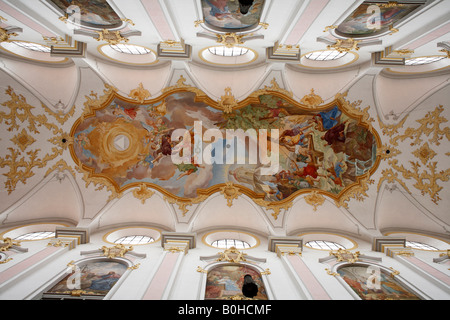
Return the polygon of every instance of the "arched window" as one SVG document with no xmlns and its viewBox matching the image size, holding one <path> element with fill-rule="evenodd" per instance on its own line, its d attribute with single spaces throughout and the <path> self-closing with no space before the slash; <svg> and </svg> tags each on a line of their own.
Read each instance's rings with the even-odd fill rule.
<svg viewBox="0 0 450 320">
<path fill-rule="evenodd" d="M 154 238 L 148 236 L 140 235 L 132 235 L 128 236 L 125 236 L 120 238 L 115 241 L 116 244 L 130 245 L 134 245 L 151 243 L 155 241 Z"/>
<path fill-rule="evenodd" d="M 39 231 L 35 232 L 32 232 L 21 235 L 15 238 L 14 240 L 22 241 L 31 240 L 38 240 L 50 238 L 55 236 L 55 232 L 47 231 Z"/>
<path fill-rule="evenodd" d="M 39 52 L 50 53 L 51 49 L 50 47 L 46 46 L 36 43 L 29 42 L 23 41 L 12 41 L 10 42 L 20 47 L 30 50 Z"/>
<path fill-rule="evenodd" d="M 336 60 L 343 57 L 348 53 L 346 52 L 340 52 L 336 50 L 324 50 L 322 51 L 316 51 L 309 53 L 305 56 L 308 59 L 318 61 L 325 61 Z"/>
<path fill-rule="evenodd" d="M 331 250 L 346 249 L 345 247 L 335 242 L 324 240 L 315 240 L 305 243 L 305 246 L 316 249 L 327 250 Z"/>
<path fill-rule="evenodd" d="M 211 243 L 212 246 L 217 248 L 224 249 L 231 249 L 229 248 L 234 247 L 237 249 L 246 249 L 251 247 L 250 244 L 244 241 L 235 239 L 219 239 L 221 240 L 216 240 Z"/>
<path fill-rule="evenodd" d="M 215 55 L 227 57 L 232 57 L 244 55 L 248 53 L 250 49 L 239 47 L 233 47 L 229 48 L 224 46 L 214 46 L 214 47 L 207 48 L 209 52 Z"/>
<path fill-rule="evenodd" d="M 258 294 L 252 299 L 259 300 L 268 300 L 268 296 L 260 273 L 256 270 L 246 265 L 224 264 L 215 267 L 208 271 L 205 293 L 205 300 L 217 300 L 230 299 L 231 297 L 238 298 L 245 298 L 242 292 L 242 288 L 245 275 L 250 275 L 258 287 Z"/>
<path fill-rule="evenodd" d="M 409 290 L 405 284 L 401 283 L 387 271 L 378 266 L 361 264 L 350 264 L 339 268 L 337 272 L 356 295 L 363 300 L 422 300 L 419 296 Z"/>
<path fill-rule="evenodd" d="M 147 54 L 151 52 L 151 50 L 141 46 L 128 44 L 120 44 L 110 45 L 111 48 L 121 53 L 136 55 L 140 55 Z"/>
<path fill-rule="evenodd" d="M 441 60 L 445 58 L 445 56 L 428 56 L 426 57 L 421 57 L 406 59 L 405 61 L 405 65 L 409 66 L 422 65 L 433 63 Z"/>
<path fill-rule="evenodd" d="M 439 249 L 424 243 L 415 241 L 410 241 L 406 240 L 405 245 L 406 247 L 410 247 L 410 248 L 423 250 L 438 251 Z"/>
<path fill-rule="evenodd" d="M 106 259 L 101 258 L 80 262 L 69 267 L 66 275 L 49 289 L 43 293 L 41 300 L 53 300 L 76 299 L 97 300 L 104 299 L 113 287 L 126 271 L 128 266 L 124 263 L 116 260 Z"/>
</svg>

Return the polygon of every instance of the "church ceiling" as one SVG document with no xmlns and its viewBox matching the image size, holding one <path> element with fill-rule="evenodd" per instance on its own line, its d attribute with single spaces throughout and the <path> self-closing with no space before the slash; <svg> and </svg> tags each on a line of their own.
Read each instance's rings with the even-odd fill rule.
<svg viewBox="0 0 450 320">
<path fill-rule="evenodd" d="M 41 219 L 98 228 L 122 224 L 149 225 L 172 231 L 181 229 L 186 231 L 232 226 L 265 234 L 294 234 L 307 230 L 323 230 L 367 237 L 389 231 L 411 231 L 449 237 L 449 140 L 448 81 L 450 38 L 448 1 L 409 1 L 255 0 L 246 15 L 239 12 L 238 1 L 183 0 L 97 1 L 1 1 L 0 94 L 0 171 L 3 187 L 0 220 L 4 226 L 36 222 Z M 407 60 L 422 57 L 438 57 L 436 62 L 420 65 L 406 65 Z M 333 60 L 314 60 L 308 55 L 326 57 L 333 48 L 341 55 Z M 14 41 L 43 45 L 40 52 L 17 46 Z M 36 209 L 36 200 L 44 194 L 48 204 L 44 209 Z M 73 206 L 64 213 L 64 190 Z M 231 132 L 248 134 L 235 140 L 226 139 Z M 232 160 L 225 157 L 234 146 L 237 154 Z M 55 193 L 61 183 L 61 195 Z M 223 51 L 210 51 L 217 46 Z"/>
</svg>

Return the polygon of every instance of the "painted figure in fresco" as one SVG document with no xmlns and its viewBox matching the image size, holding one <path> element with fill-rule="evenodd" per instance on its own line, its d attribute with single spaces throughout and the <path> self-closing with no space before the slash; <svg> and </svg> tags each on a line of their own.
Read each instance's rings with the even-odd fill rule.
<svg viewBox="0 0 450 320">
<path fill-rule="evenodd" d="M 81 15 L 81 23 L 87 25 L 99 28 L 97 27 L 111 28 L 120 26 L 122 22 L 120 18 L 110 5 L 108 4 L 106 0 L 51 0 L 56 5 L 65 13 L 67 9 L 71 10 L 71 7 L 76 6 L 79 8 Z"/>
<path fill-rule="evenodd" d="M 205 294 L 205 299 L 226 299 L 229 297 L 237 295 L 243 295 L 242 291 L 246 280 L 245 281 L 246 275 L 250 277 L 256 286 L 256 291 L 252 292 L 253 299 L 263 300 L 267 300 L 267 295 L 264 284 L 259 273 L 252 269 L 245 266 L 233 265 L 222 265 L 217 267 L 216 267 L 208 272 Z"/>
<path fill-rule="evenodd" d="M 107 273 L 109 274 L 99 276 L 98 279 L 92 280 L 91 287 L 90 285 L 89 289 L 94 290 L 106 291 L 111 289 L 112 286 L 117 282 L 120 277 L 121 276 L 113 271 L 111 271 Z"/>
<path fill-rule="evenodd" d="M 182 91 L 167 95 L 161 103 L 153 105 L 139 105 L 116 99 L 103 109 L 97 110 L 95 115 L 82 121 L 74 131 L 74 151 L 79 160 L 96 174 L 106 176 L 120 188 L 125 188 L 128 184 L 143 181 L 157 185 L 180 197 L 196 197 L 198 188 L 205 189 L 220 183 L 233 182 L 265 196 L 266 201 L 280 201 L 299 191 L 309 188 L 315 188 L 337 195 L 349 185 L 356 182 L 359 175 L 370 170 L 376 160 L 376 141 L 374 135 L 363 125 L 351 118 L 336 105 L 320 111 L 305 110 L 275 95 L 261 95 L 259 100 L 227 114 L 196 100 L 195 93 Z M 176 164 L 172 161 L 172 155 L 179 154 L 182 158 L 184 147 L 196 147 L 192 126 L 199 118 L 203 122 L 202 130 L 217 129 L 226 137 L 226 130 L 252 129 L 256 131 L 277 129 L 281 135 L 276 141 L 279 148 L 279 171 L 271 175 L 262 175 L 264 164 L 243 162 L 231 164 L 196 165 L 201 161 L 193 161 L 191 148 L 190 163 Z M 127 152 L 116 153 L 114 148 L 105 148 L 104 138 L 113 128 L 133 137 Z M 186 136 L 177 141 L 170 139 L 174 129 L 185 129 Z M 227 144 L 220 140 L 213 147 L 222 148 L 225 155 Z M 202 141 L 200 147 L 209 146 L 208 142 Z M 246 142 L 245 158 L 250 150 Z M 272 146 L 269 134 L 267 147 Z M 122 159 L 123 154 L 131 156 Z"/>
<path fill-rule="evenodd" d="M 342 278 L 361 299 L 366 300 L 420 300 L 420 298 L 401 286 L 396 280 L 387 275 L 383 272 L 379 273 L 380 280 L 379 278 L 380 287 L 375 287 L 368 285 L 369 277 L 370 277 L 367 266 L 353 266 L 349 265 L 339 269 L 338 272 Z"/>
<path fill-rule="evenodd" d="M 374 11 L 369 7 L 377 4 L 365 4 L 363 3 L 348 17 L 337 28 L 338 32 L 354 36 L 363 35 L 370 35 L 380 31 L 388 30 L 389 26 L 394 24 L 411 13 L 421 5 L 418 4 L 404 4 L 402 7 L 398 6 L 383 8 L 379 8 L 379 12 Z M 375 25 L 379 27 L 376 28 L 372 27 Z"/>
<path fill-rule="evenodd" d="M 80 132 L 76 138 L 75 141 L 78 145 L 79 147 L 84 148 L 88 146 L 89 146 L 90 142 L 85 132 Z"/>
<path fill-rule="evenodd" d="M 164 134 L 161 138 L 161 142 L 159 148 L 156 152 L 156 158 L 151 162 L 155 163 L 159 161 L 163 156 L 170 156 L 172 153 L 172 149 L 174 146 L 174 144 L 171 139 L 171 135 L 169 134 Z"/>
<path fill-rule="evenodd" d="M 325 131 L 330 129 L 339 123 L 339 119 L 342 113 L 338 108 L 336 105 L 334 108 L 329 111 L 321 111 L 317 117 L 315 117 L 316 123 L 318 123 L 321 131 Z"/>
<path fill-rule="evenodd" d="M 222 19 L 230 16 L 230 13 L 227 4 L 228 0 L 206 0 L 207 2 L 211 7 L 211 9 L 210 14 L 218 19 Z"/>
</svg>

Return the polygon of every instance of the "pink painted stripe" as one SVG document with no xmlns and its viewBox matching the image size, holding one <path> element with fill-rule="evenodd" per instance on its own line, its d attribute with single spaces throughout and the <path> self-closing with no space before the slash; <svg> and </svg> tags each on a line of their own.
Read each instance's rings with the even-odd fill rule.
<svg viewBox="0 0 450 320">
<path fill-rule="evenodd" d="M 164 13 L 158 1 L 159 0 L 141 0 L 141 1 L 152 21 L 154 25 L 158 31 L 160 35 L 163 40 L 176 40 L 168 22 L 167 21 Z"/>
<path fill-rule="evenodd" d="M 311 0 L 307 7 L 300 17 L 296 24 L 290 33 L 284 44 L 290 45 L 294 45 L 298 44 L 303 36 L 315 20 L 320 13 L 326 6 L 330 0 Z"/>
<path fill-rule="evenodd" d="M 404 258 L 406 259 L 422 270 L 433 276 L 448 285 L 450 285 L 450 277 L 426 263 L 419 259 L 415 257 L 409 257 L 405 256 Z"/>
<path fill-rule="evenodd" d="M 171 253 L 167 252 L 162 262 L 154 276 L 142 300 L 161 300 L 162 296 L 167 285 L 176 263 L 180 253 Z"/>
<path fill-rule="evenodd" d="M 450 22 L 443 26 L 426 35 L 425 35 L 406 45 L 402 46 L 402 48 L 407 48 L 413 50 L 414 50 L 428 43 L 433 41 L 438 38 L 450 32 Z"/>
<path fill-rule="evenodd" d="M 44 249 L 40 251 L 26 259 L 12 266 L 4 271 L 0 273 L 0 284 L 2 284 L 8 280 L 16 276 L 27 269 L 30 268 L 43 260 L 50 255 L 57 251 L 61 249 L 60 247 L 55 247 L 51 246 Z"/>
<path fill-rule="evenodd" d="M 299 256 L 295 255 L 296 256 L 287 256 L 287 258 L 307 289 L 311 295 L 315 300 L 330 300 L 330 297 L 319 282 Z"/>
<path fill-rule="evenodd" d="M 51 37 L 57 36 L 56 34 L 45 28 L 28 17 L 19 11 L 4 2 L 0 2 L 0 11 L 2 11 L 19 21 L 31 29 L 34 30 L 44 36 Z"/>
</svg>

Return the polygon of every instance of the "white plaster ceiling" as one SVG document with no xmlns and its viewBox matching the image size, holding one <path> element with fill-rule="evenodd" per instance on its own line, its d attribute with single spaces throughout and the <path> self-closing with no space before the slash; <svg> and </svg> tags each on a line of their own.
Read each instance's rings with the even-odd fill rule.
<svg viewBox="0 0 450 320">
<path fill-rule="evenodd" d="M 201 20 L 200 0 L 111 0 L 107 1 L 122 18 L 131 19 L 135 25 L 128 25 L 126 30 L 138 30 L 142 35 L 129 37 L 129 43 L 144 46 L 156 52 L 161 41 L 182 39 L 192 47 L 192 58 L 188 60 L 163 60 L 143 66 L 112 60 L 100 53 L 97 48 L 104 44 L 88 36 L 75 34 L 44 1 L 14 0 L 0 0 L 1 27 L 14 26 L 23 30 L 11 39 L 45 44 L 43 36 L 69 36 L 88 45 L 86 57 L 69 59 L 63 63 L 47 63 L 20 57 L 0 50 L 0 103 L 10 98 L 5 92 L 8 86 L 24 96 L 36 115 L 43 114 L 51 121 L 57 123 L 43 108 L 42 103 L 57 112 L 55 106 L 60 100 L 65 107 L 62 113 L 68 113 L 74 105 L 74 112 L 60 128 L 67 133 L 82 113 L 87 96 L 93 92 L 101 95 L 105 83 L 116 87 L 125 96 L 140 83 L 156 98 L 165 87 L 175 84 L 182 74 L 188 84 L 198 87 L 214 100 L 219 100 L 229 86 L 237 100 L 241 100 L 254 91 L 267 85 L 274 78 L 281 87 L 293 93 L 294 99 L 298 101 L 313 89 L 326 102 L 332 101 L 337 93 L 348 91 L 347 99 L 351 102 L 361 100 L 361 109 L 367 108 L 383 144 L 389 145 L 390 137 L 382 133 L 382 124 L 396 124 L 407 118 L 396 134 L 405 134 L 406 128 L 418 129 L 418 121 L 443 104 L 442 117 L 450 120 L 449 58 L 441 61 L 438 68 L 385 68 L 372 65 L 372 53 L 382 51 L 391 45 L 394 49 L 414 48 L 414 56 L 443 55 L 436 43 L 450 41 L 450 0 L 428 1 L 427 9 L 399 27 L 399 32 L 380 37 L 381 43 L 362 47 L 357 52 L 358 59 L 350 64 L 331 68 L 324 61 L 320 68 L 307 68 L 295 63 L 274 62 L 266 60 L 266 49 L 280 43 L 299 45 L 302 54 L 327 48 L 327 44 L 317 38 L 334 39 L 331 32 L 324 32 L 325 27 L 339 23 L 363 1 L 347 0 L 266 0 L 262 21 L 269 24 L 267 29 L 259 28 L 256 32 L 262 39 L 249 40 L 244 45 L 258 53 L 258 58 L 248 65 L 236 67 L 209 64 L 199 58 L 198 51 L 218 43 L 197 34 L 206 31 L 200 26 L 195 26 L 194 21 Z M 449 124 L 443 121 L 439 127 L 444 131 L 438 145 L 430 145 L 435 152 L 436 172 L 444 172 L 444 177 L 431 182 L 440 187 L 439 200 L 433 203 L 430 195 L 415 186 L 416 181 L 397 172 L 398 181 L 382 180 L 383 172 L 389 169 L 388 159 L 382 161 L 362 199 L 349 199 L 346 209 L 329 198 L 315 209 L 301 196 L 294 200 L 292 206 L 276 215 L 241 195 L 229 208 L 223 195 L 215 194 L 202 203 L 189 206 L 186 213 L 175 204 L 168 203 L 159 192 L 143 204 L 129 192 L 118 199 L 109 200 L 109 191 L 84 181 L 67 150 L 43 167 L 34 167 L 32 175 L 23 182 L 18 181 L 14 191 L 10 193 L 4 188 L 0 194 L 0 227 L 5 228 L 41 221 L 61 222 L 91 228 L 92 232 L 120 226 L 146 225 L 169 231 L 192 232 L 217 229 L 233 228 L 265 235 L 289 235 L 315 231 L 340 233 L 369 239 L 389 230 L 431 234 L 450 240 L 450 183 L 448 179 L 450 142 Z M 411 153 L 421 145 L 411 146 L 409 137 L 395 146 L 401 153 L 395 157 L 403 167 L 411 170 L 410 161 L 420 161 Z M 6 161 L 11 137 L 18 132 L 10 132 L 4 118 L 0 125 L 0 157 Z M 55 146 L 48 143 L 53 133 L 40 127 L 33 147 L 42 155 Z M 74 170 L 65 169 L 59 175 L 46 173 L 61 158 Z M 5 185 L 9 168 L 6 164 L 0 168 L 0 185 Z M 432 137 L 422 134 L 423 143 Z M 431 169 L 421 168 L 430 174 Z M 430 182 L 425 176 L 423 183 Z"/>
</svg>

